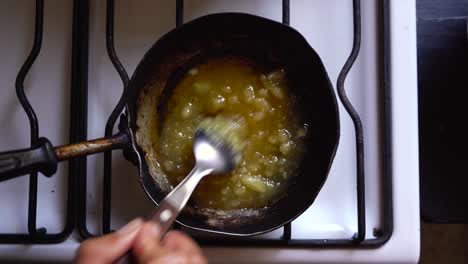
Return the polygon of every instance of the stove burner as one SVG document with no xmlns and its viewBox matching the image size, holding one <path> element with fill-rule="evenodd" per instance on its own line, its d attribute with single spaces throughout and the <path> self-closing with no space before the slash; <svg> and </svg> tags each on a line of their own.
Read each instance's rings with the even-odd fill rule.
<svg viewBox="0 0 468 264">
<path fill-rule="evenodd" d="M 353 0 L 353 48 L 338 77 L 337 90 L 341 102 L 354 123 L 356 143 L 357 231 L 352 238 L 346 239 L 291 239 L 291 224 L 284 225 L 282 237 L 277 239 L 263 238 L 222 239 L 210 238 L 198 239 L 202 245 L 217 246 L 287 246 L 310 247 L 349 246 L 377 247 L 387 242 L 392 234 L 393 224 L 391 162 L 390 145 L 391 147 L 389 72 L 389 24 L 389 0 L 379 1 L 379 29 L 380 53 L 382 62 L 380 76 L 380 91 L 381 111 L 380 121 L 382 137 L 383 176 L 382 183 L 383 230 L 374 230 L 375 239 L 365 239 L 365 209 L 364 138 L 361 120 L 348 99 L 344 87 L 345 80 L 359 53 L 361 38 L 361 19 L 360 0 Z M 37 198 L 37 173 L 30 173 L 28 217 L 28 234 L 0 234 L 0 243 L 10 244 L 41 243 L 59 243 L 67 239 L 75 227 L 83 239 L 98 235 L 89 233 L 86 223 L 86 157 L 80 157 L 69 161 L 67 208 L 67 216 L 64 230 L 57 234 L 48 234 L 46 228 L 36 228 Z M 87 140 L 88 75 L 89 1 L 75 0 L 73 8 L 73 23 L 72 74 L 70 120 L 70 143 Z M 31 135 L 31 144 L 35 144 L 39 137 L 39 127 L 35 113 L 25 96 L 23 84 L 24 80 L 41 49 L 43 29 L 43 18 L 44 0 L 36 0 L 36 10 L 34 42 L 31 52 L 18 74 L 16 82 L 17 95 L 30 121 Z M 114 49 L 114 0 L 108 0 L 106 19 L 106 43 L 108 55 L 123 83 L 123 89 L 128 86 L 129 78 Z M 112 151 L 104 152 L 104 177 L 102 229 L 104 233 L 110 233 L 112 161 Z M 106 123 L 105 135 L 110 136 L 117 120 L 124 107 L 122 96 Z M 282 0 L 282 23 L 289 25 L 290 19 L 290 0 Z M 183 24 L 184 0 L 176 0 L 176 26 Z"/>
</svg>

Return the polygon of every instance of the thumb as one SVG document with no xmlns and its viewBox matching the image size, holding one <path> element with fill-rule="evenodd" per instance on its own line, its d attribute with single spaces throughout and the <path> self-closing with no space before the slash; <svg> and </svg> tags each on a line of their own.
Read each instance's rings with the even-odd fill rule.
<svg viewBox="0 0 468 264">
<path fill-rule="evenodd" d="M 162 256 L 163 253 L 160 241 L 162 235 L 160 227 L 156 224 L 150 221 L 151 222 L 146 222 L 140 230 L 134 242 L 133 249 L 133 255 L 135 256 L 139 263 L 148 263 L 153 262 Z"/>
<path fill-rule="evenodd" d="M 75 260 L 76 264 L 80 264 L 87 263 L 85 264 L 102 263 L 111 263 L 117 260 L 121 256 L 131 249 L 133 242 L 137 235 L 143 223 L 142 219 L 135 219 L 117 231 L 110 234 L 84 241 L 81 245 L 77 253 Z"/>
</svg>

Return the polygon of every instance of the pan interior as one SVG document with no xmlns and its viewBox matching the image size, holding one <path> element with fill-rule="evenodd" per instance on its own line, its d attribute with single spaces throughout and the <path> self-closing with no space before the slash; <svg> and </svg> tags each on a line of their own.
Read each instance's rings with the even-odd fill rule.
<svg viewBox="0 0 468 264">
<path fill-rule="evenodd" d="M 253 59 L 265 67 L 275 68 L 280 64 L 288 74 L 290 93 L 303 102 L 298 104 L 303 107 L 297 111 L 311 127 L 307 140 L 303 143 L 307 154 L 284 195 L 276 202 L 268 207 L 257 209 L 224 210 L 202 209 L 189 206 L 184 210 L 178 219 L 179 223 L 191 228 L 212 232 L 234 235 L 254 235 L 277 228 L 292 220 L 309 207 L 313 202 L 326 179 L 339 139 L 338 112 L 334 93 L 320 58 L 299 33 L 282 24 L 255 16 L 243 14 L 228 13 L 205 16 L 188 23 L 168 33 L 151 48 L 140 63 L 129 85 L 129 111 L 131 118 L 131 123 L 135 128 L 135 138 L 138 145 L 137 150 L 141 153 L 140 166 L 141 179 L 148 194 L 157 204 L 171 188 L 167 178 L 161 173 L 157 150 L 157 139 L 161 122 L 164 117 L 164 106 L 170 96 L 171 89 L 186 71 L 201 62 L 214 57 L 240 55 Z"/>
</svg>

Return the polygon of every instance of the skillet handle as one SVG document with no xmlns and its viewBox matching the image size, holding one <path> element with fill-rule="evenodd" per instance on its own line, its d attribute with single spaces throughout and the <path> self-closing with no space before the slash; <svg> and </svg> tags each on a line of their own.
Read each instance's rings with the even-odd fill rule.
<svg viewBox="0 0 468 264">
<path fill-rule="evenodd" d="M 71 158 L 103 152 L 108 150 L 112 150 L 122 148 L 126 146 L 130 141 L 129 133 L 125 130 L 120 132 L 110 137 L 106 138 L 102 138 L 81 142 L 73 144 L 55 147 L 55 151 L 58 161 L 67 160 Z"/>
<path fill-rule="evenodd" d="M 48 139 L 44 138 L 39 138 L 38 142 L 32 148 L 9 151 L 0 153 L 0 182 L 26 174 L 32 171 L 39 171 L 44 175 L 50 177 L 57 171 L 57 158 L 52 145 Z"/>
<path fill-rule="evenodd" d="M 67 145 L 57 147 L 53 147 L 49 140 L 45 138 L 39 138 L 38 143 L 29 149 L 23 149 L 4 152 L 0 152 L 0 182 L 6 180 L 20 176 L 34 171 L 38 171 L 48 177 L 53 175 L 56 171 L 58 162 L 72 158 L 124 147 L 130 142 L 130 137 L 127 131 L 124 130 L 108 138 L 103 138 Z"/>
</svg>

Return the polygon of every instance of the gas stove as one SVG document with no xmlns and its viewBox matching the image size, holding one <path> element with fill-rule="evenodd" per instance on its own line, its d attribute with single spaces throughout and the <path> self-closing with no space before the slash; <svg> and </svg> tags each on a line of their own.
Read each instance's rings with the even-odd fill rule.
<svg viewBox="0 0 468 264">
<path fill-rule="evenodd" d="M 281 0 L 230 1 L 226 0 L 130 1 L 36 1 L 2 1 L 0 11 L 0 68 L 0 122 L 4 125 L 0 142 L 0 151 L 28 147 L 37 136 L 46 136 L 56 145 L 99 137 L 116 132 L 122 105 L 118 103 L 128 79 L 146 50 L 162 35 L 176 26 L 205 14 L 221 12 L 237 12 L 250 13 L 289 24 L 303 34 L 320 56 L 337 91 L 349 99 L 350 105 L 339 103 L 341 134 L 339 147 L 328 178 L 314 204 L 298 218 L 284 227 L 260 236 L 239 239 L 204 234 L 184 229 L 200 242 L 208 258 L 214 262 L 302 263 L 362 263 L 369 262 L 416 263 L 419 257 L 419 213 L 416 36 L 415 1 L 379 1 L 339 0 L 327 1 Z M 0 261 L 70 261 L 83 239 L 112 231 L 135 217 L 146 215 L 154 206 L 144 193 L 139 183 L 137 169 L 123 157 L 120 150 L 107 155 L 99 154 L 60 164 L 57 173 L 49 179 L 40 175 L 26 176 L 0 183 Z M 24 92 L 37 116 L 37 135 L 17 97 L 16 91 Z M 355 108 L 355 114 L 346 111 Z"/>
</svg>

